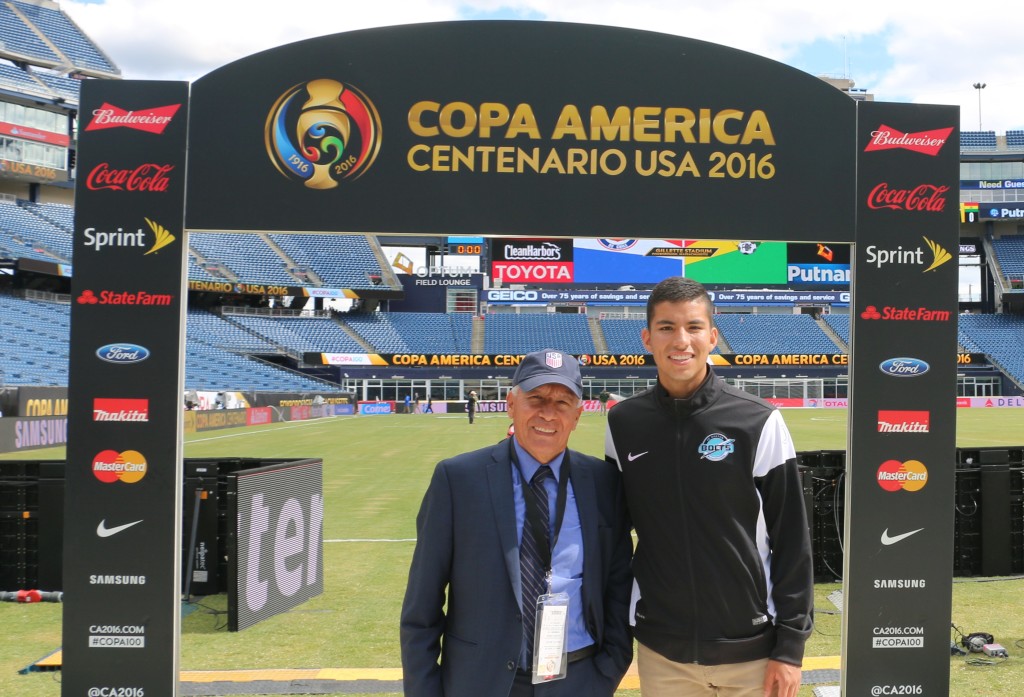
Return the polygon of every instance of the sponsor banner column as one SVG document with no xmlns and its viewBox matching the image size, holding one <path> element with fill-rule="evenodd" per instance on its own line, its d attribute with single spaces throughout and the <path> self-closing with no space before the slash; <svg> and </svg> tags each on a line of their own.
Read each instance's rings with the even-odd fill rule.
<svg viewBox="0 0 1024 697">
<path fill-rule="evenodd" d="M 954 501 L 958 219 L 957 203 L 959 115 L 955 107 L 866 102 L 858 104 L 858 214 L 851 330 L 853 362 L 846 496 L 843 692 L 848 695 L 888 694 L 897 687 L 919 695 L 949 695 L 949 626 L 951 609 L 953 521 L 949 514 Z"/>
<path fill-rule="evenodd" d="M 181 425 L 182 421 L 185 239 L 183 221 L 188 86 L 187 82 L 89 81 L 83 82 L 74 232 L 66 488 L 62 695 L 94 694 L 97 690 L 151 697 L 177 694 L 181 539 Z"/>
</svg>

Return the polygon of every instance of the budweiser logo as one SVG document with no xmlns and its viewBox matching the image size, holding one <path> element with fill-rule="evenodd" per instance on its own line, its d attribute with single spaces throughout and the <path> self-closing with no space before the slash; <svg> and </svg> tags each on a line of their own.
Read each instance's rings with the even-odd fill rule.
<svg viewBox="0 0 1024 697">
<path fill-rule="evenodd" d="M 904 149 L 936 157 L 947 141 L 953 129 L 952 127 L 912 133 L 905 133 L 883 124 L 871 133 L 871 139 L 865 148 L 865 152 L 894 149 Z"/>
<path fill-rule="evenodd" d="M 945 194 L 949 191 L 949 186 L 939 186 L 928 184 L 922 184 L 912 188 L 904 189 L 890 188 L 888 182 L 882 182 L 871 191 L 867 199 L 867 206 L 872 209 L 881 209 L 886 208 L 896 210 L 939 212 L 944 211 L 946 200 Z"/>
<path fill-rule="evenodd" d="M 170 181 L 167 175 L 174 169 L 173 165 L 149 163 L 141 164 L 134 168 L 116 169 L 110 167 L 109 163 L 104 162 L 96 166 L 88 175 L 86 179 L 86 186 L 91 190 L 101 190 L 108 189 L 121 191 L 144 192 L 165 192 L 169 185 Z"/>
<path fill-rule="evenodd" d="M 170 122 L 181 105 L 177 104 L 160 107 L 137 110 L 125 110 L 105 102 L 100 108 L 93 111 L 93 117 L 85 130 L 89 131 L 123 127 L 139 130 L 161 135 Z"/>
</svg>

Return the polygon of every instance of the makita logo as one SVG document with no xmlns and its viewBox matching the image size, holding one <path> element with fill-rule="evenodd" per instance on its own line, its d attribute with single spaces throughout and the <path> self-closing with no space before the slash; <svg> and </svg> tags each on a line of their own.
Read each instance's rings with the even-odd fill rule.
<svg viewBox="0 0 1024 697">
<path fill-rule="evenodd" d="M 562 250 L 558 244 L 548 242 L 538 245 L 529 244 L 523 245 L 506 244 L 504 247 L 504 258 L 508 260 L 541 261 L 560 261 Z"/>
<path fill-rule="evenodd" d="M 878 410 L 877 429 L 879 433 L 930 433 L 930 411 L 923 411 Z"/>
<path fill-rule="evenodd" d="M 149 399 L 111 398 L 94 398 L 93 420 L 99 422 L 149 422 Z"/>
<path fill-rule="evenodd" d="M 93 111 L 93 117 L 85 130 L 91 131 L 122 127 L 158 134 L 162 134 L 166 127 L 171 121 L 182 104 L 177 104 L 161 107 L 136 110 L 126 110 L 105 102 L 100 108 Z"/>
<path fill-rule="evenodd" d="M 945 207 L 946 199 L 945 195 L 949 190 L 949 186 L 939 186 L 928 184 L 921 184 L 915 187 L 906 189 L 891 188 L 886 181 L 877 185 L 870 193 L 867 199 L 867 206 L 871 209 L 882 209 L 903 210 L 915 212 L 942 212 Z"/>
<path fill-rule="evenodd" d="M 883 123 L 877 130 L 871 132 L 871 139 L 865 148 L 865 152 L 895 149 L 904 149 L 935 157 L 939 153 L 953 131 L 952 127 L 912 133 L 904 133 Z"/>
</svg>

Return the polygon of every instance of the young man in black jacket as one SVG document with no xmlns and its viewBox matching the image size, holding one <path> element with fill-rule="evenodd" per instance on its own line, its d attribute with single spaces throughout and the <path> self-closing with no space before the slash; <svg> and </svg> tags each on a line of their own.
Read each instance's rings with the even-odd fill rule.
<svg viewBox="0 0 1024 697">
<path fill-rule="evenodd" d="M 766 402 L 728 385 L 708 366 L 708 357 L 718 340 L 711 301 L 701 283 L 675 276 L 658 283 L 649 298 L 642 340 L 658 366 L 658 384 L 618 404 L 609 412 L 605 457 L 623 471 L 626 497 L 638 541 L 633 567 L 635 579 L 630 617 L 639 645 L 639 672 L 643 697 L 694 695 L 795 697 L 799 686 L 804 645 L 812 630 L 813 578 L 811 550 L 794 446 L 779 411 Z"/>
</svg>

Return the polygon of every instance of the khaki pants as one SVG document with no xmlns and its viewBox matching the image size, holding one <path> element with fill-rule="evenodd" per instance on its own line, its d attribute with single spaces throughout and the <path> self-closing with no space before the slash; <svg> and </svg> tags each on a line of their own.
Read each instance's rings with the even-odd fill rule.
<svg viewBox="0 0 1024 697">
<path fill-rule="evenodd" d="M 768 658 L 744 663 L 709 666 L 671 661 L 639 643 L 638 658 L 638 667 L 642 697 L 763 697 L 764 681 Z"/>
</svg>

